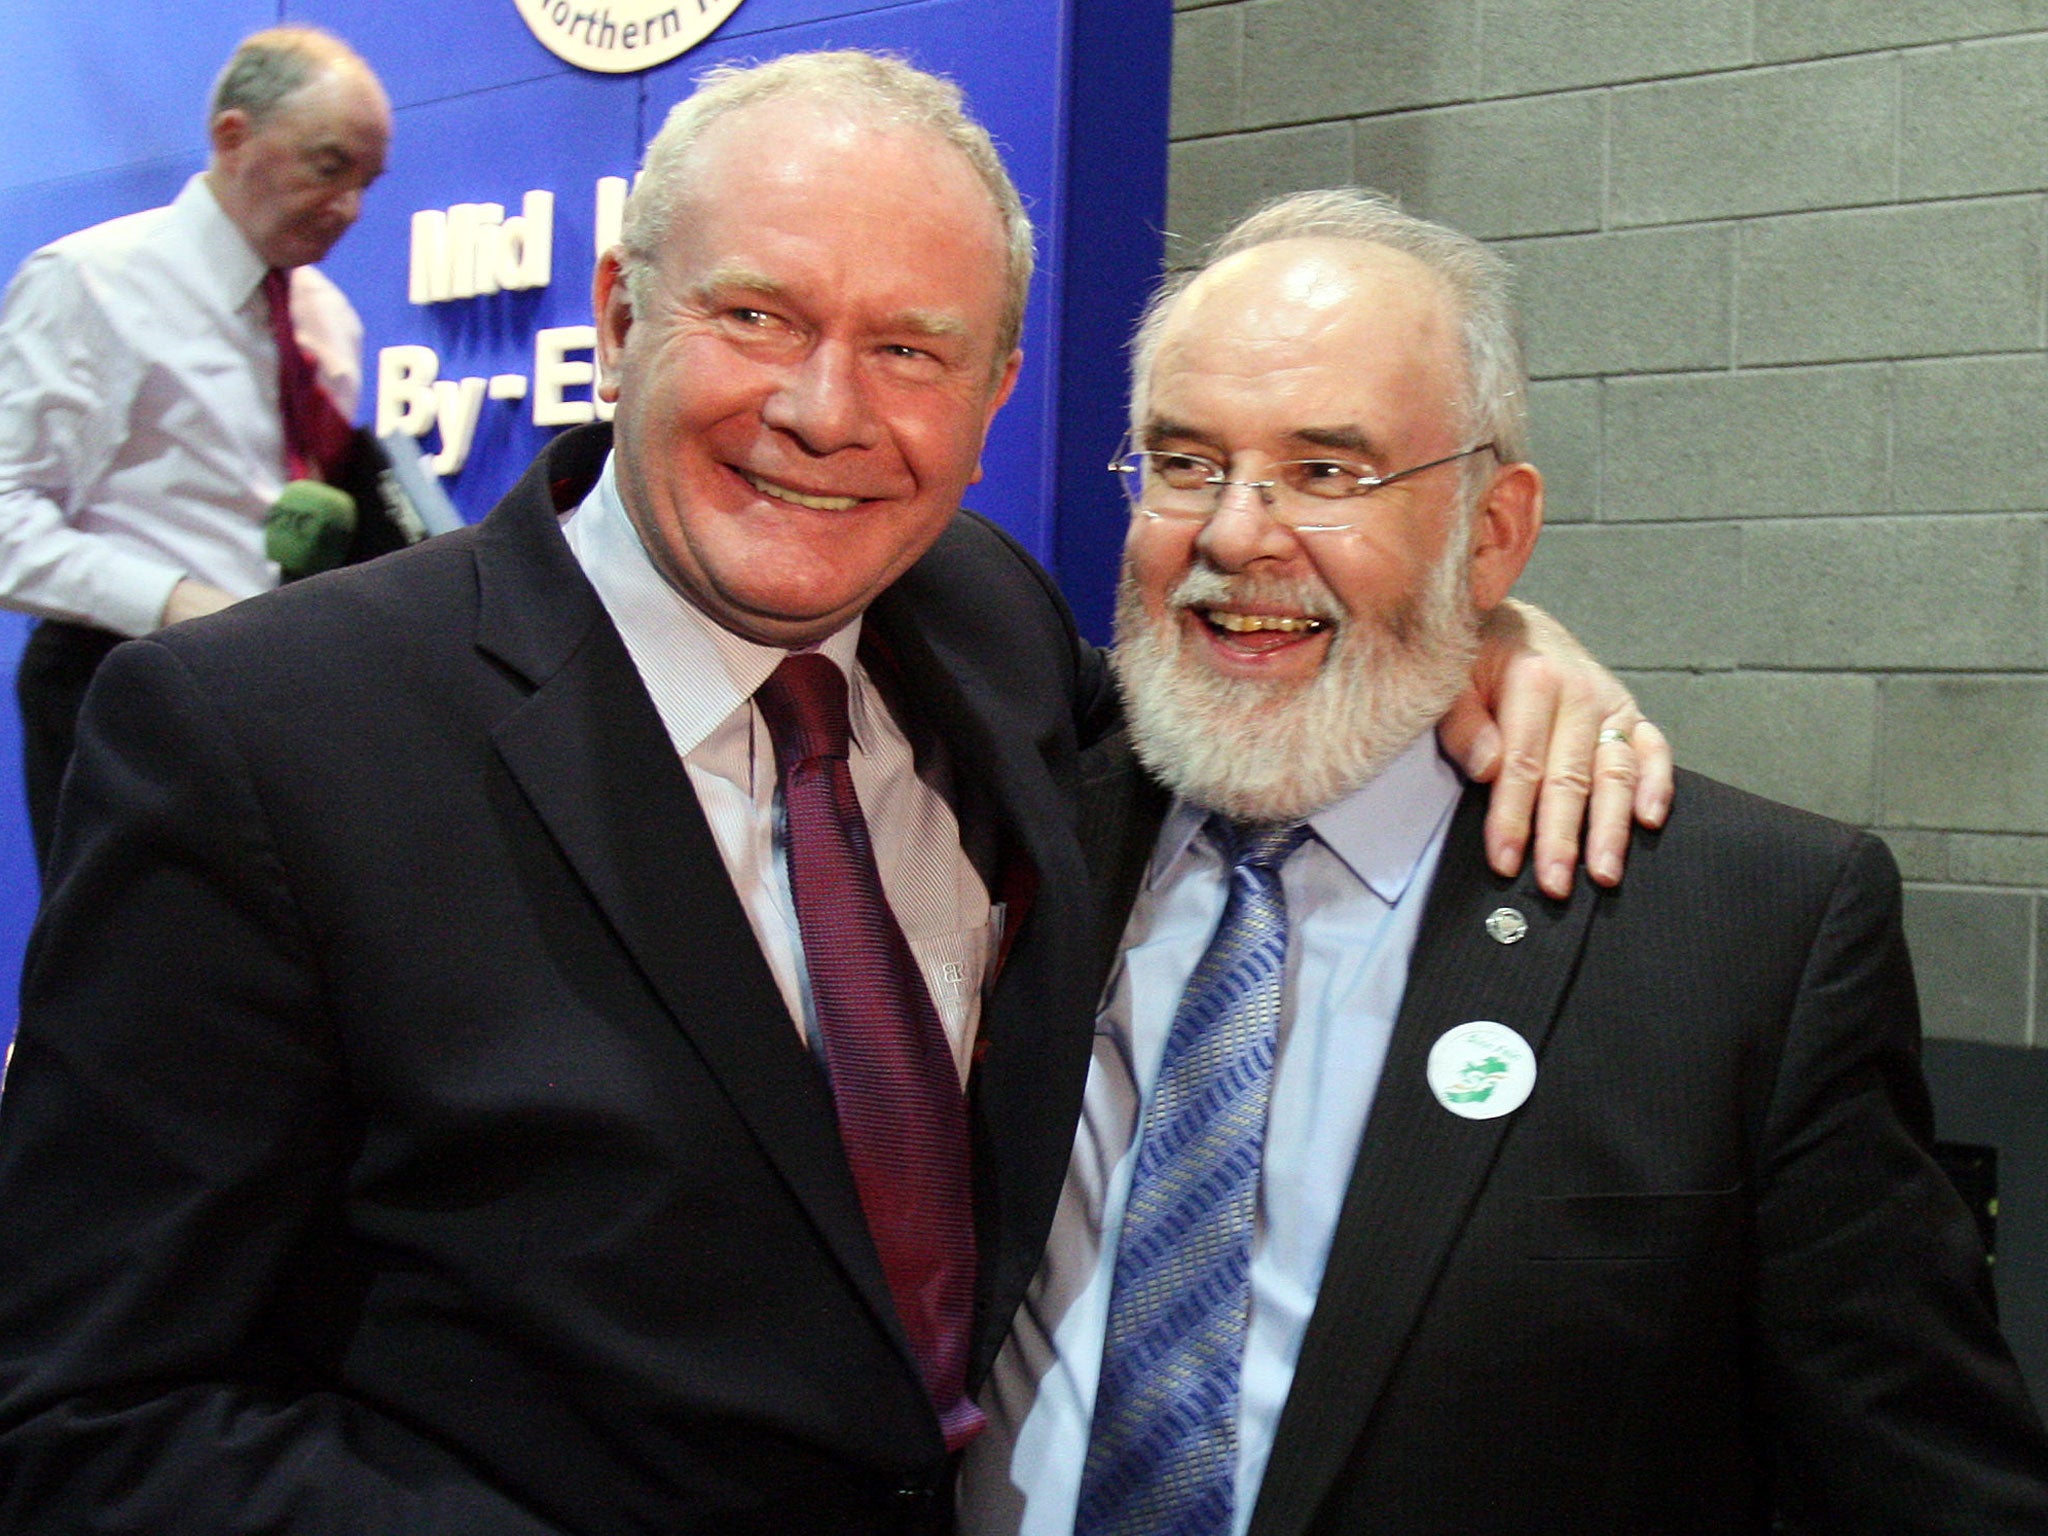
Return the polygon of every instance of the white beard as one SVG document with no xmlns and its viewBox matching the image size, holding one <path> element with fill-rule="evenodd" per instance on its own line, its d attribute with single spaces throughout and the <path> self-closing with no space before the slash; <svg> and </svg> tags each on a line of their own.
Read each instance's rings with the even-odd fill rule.
<svg viewBox="0 0 2048 1536">
<path fill-rule="evenodd" d="M 1248 821 L 1297 821 L 1341 799 L 1376 777 L 1420 732 L 1433 726 L 1465 686 L 1478 648 L 1478 619 L 1470 607 L 1466 542 L 1456 535 L 1428 575 L 1418 600 L 1388 614 L 1347 616 L 1326 585 L 1315 576 L 1279 580 L 1235 577 L 1196 564 L 1170 595 L 1165 613 L 1156 620 L 1147 615 L 1127 565 L 1119 585 L 1114 658 L 1134 747 L 1143 763 L 1169 788 L 1193 803 Z M 1306 683 L 1279 685 L 1219 674 L 1197 655 L 1184 627 L 1187 607 L 1226 605 L 1231 598 L 1276 603 L 1336 624 L 1323 664 Z"/>
</svg>

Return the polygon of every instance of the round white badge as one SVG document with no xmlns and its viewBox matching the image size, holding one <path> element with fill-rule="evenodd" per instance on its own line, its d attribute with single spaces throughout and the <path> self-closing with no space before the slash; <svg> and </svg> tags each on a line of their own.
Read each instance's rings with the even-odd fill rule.
<svg viewBox="0 0 2048 1536">
<path fill-rule="evenodd" d="M 1448 1030 L 1431 1048 L 1426 1067 L 1427 1080 L 1438 1102 L 1455 1115 L 1472 1119 L 1491 1119 L 1513 1112 L 1528 1099 L 1536 1078 L 1536 1056 L 1527 1042 L 1513 1029 L 1493 1021 L 1473 1021 Z"/>
<path fill-rule="evenodd" d="M 668 61 L 700 43 L 732 14 L 741 0 L 610 0 L 602 6 L 580 0 L 516 0 L 517 8 L 538 41 L 568 63 L 594 72 L 634 73 Z"/>
</svg>

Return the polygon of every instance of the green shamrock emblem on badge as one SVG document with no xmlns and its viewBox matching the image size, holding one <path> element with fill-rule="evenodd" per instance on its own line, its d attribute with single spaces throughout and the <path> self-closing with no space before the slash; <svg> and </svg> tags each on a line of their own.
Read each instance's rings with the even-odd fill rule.
<svg viewBox="0 0 2048 1536">
<path fill-rule="evenodd" d="M 1482 1103 L 1490 1097 L 1508 1070 L 1508 1064 L 1497 1055 L 1490 1055 L 1482 1059 L 1467 1064 L 1445 1091 L 1444 1097 L 1449 1103 Z"/>
</svg>

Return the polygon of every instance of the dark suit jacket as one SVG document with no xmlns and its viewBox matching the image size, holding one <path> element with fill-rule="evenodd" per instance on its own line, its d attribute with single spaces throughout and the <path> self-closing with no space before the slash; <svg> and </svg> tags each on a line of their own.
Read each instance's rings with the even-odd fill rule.
<svg viewBox="0 0 2048 1536">
<path fill-rule="evenodd" d="M 554 522 L 596 473 L 607 432 L 562 438 L 483 525 L 120 649 L 94 687 L 65 804 L 50 901 L 32 943 L 13 1072 L 0 1106 L 0 1527 L 11 1532 L 448 1532 L 450 1536 L 922 1529 L 946 1518 L 950 1472 L 865 1228 L 821 1074 L 797 1036 L 654 707 Z M 1072 810 L 1077 714 L 1101 681 L 1052 584 L 1006 536 L 966 513 L 869 613 L 913 734 L 936 733 L 950 751 L 962 821 L 1012 919 L 973 1086 L 982 1277 L 975 1372 L 984 1371 L 1037 1259 L 1066 1158 L 1096 986 L 1082 961 L 1091 918 Z"/>
<path fill-rule="evenodd" d="M 1252 1536 L 1500 1536 L 1766 1532 L 1776 1511 L 1801 1533 L 2048 1532 L 2048 1444 L 1990 1314 L 1986 1270 L 1971 1220 L 1928 1155 L 1931 1113 L 1918 1068 L 1918 1011 L 1900 927 L 1897 870 L 1876 838 L 1683 774 L 1668 829 L 1637 836 L 1623 886 L 1609 893 L 1584 883 L 1562 904 L 1487 872 L 1481 851 L 1484 790 L 1468 791 L 1449 834 L 1411 963 L 1408 987 L 1251 1527 Z M 1084 758 L 1083 840 L 1107 887 L 1096 964 L 1108 965 L 1167 803 L 1116 739 Z M 1482 1018 L 1514 1027 L 1540 1055 L 1534 1093 L 1520 1110 L 1495 1120 L 1461 1120 L 1438 1105 L 1424 1078 L 1429 1047 L 1450 1027 Z M 1508 946 L 1489 937 L 1484 920 L 1502 905 L 1526 915 L 1527 936 Z"/>
</svg>

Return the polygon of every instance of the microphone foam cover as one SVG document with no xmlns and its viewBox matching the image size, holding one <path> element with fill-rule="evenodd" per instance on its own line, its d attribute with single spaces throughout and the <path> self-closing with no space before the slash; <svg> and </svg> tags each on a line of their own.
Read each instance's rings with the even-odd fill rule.
<svg viewBox="0 0 2048 1536">
<path fill-rule="evenodd" d="M 316 480 L 295 480 L 285 484 L 265 520 L 266 555 L 280 566 L 283 580 L 288 581 L 344 565 L 357 520 L 356 501 L 346 492 Z"/>
</svg>

